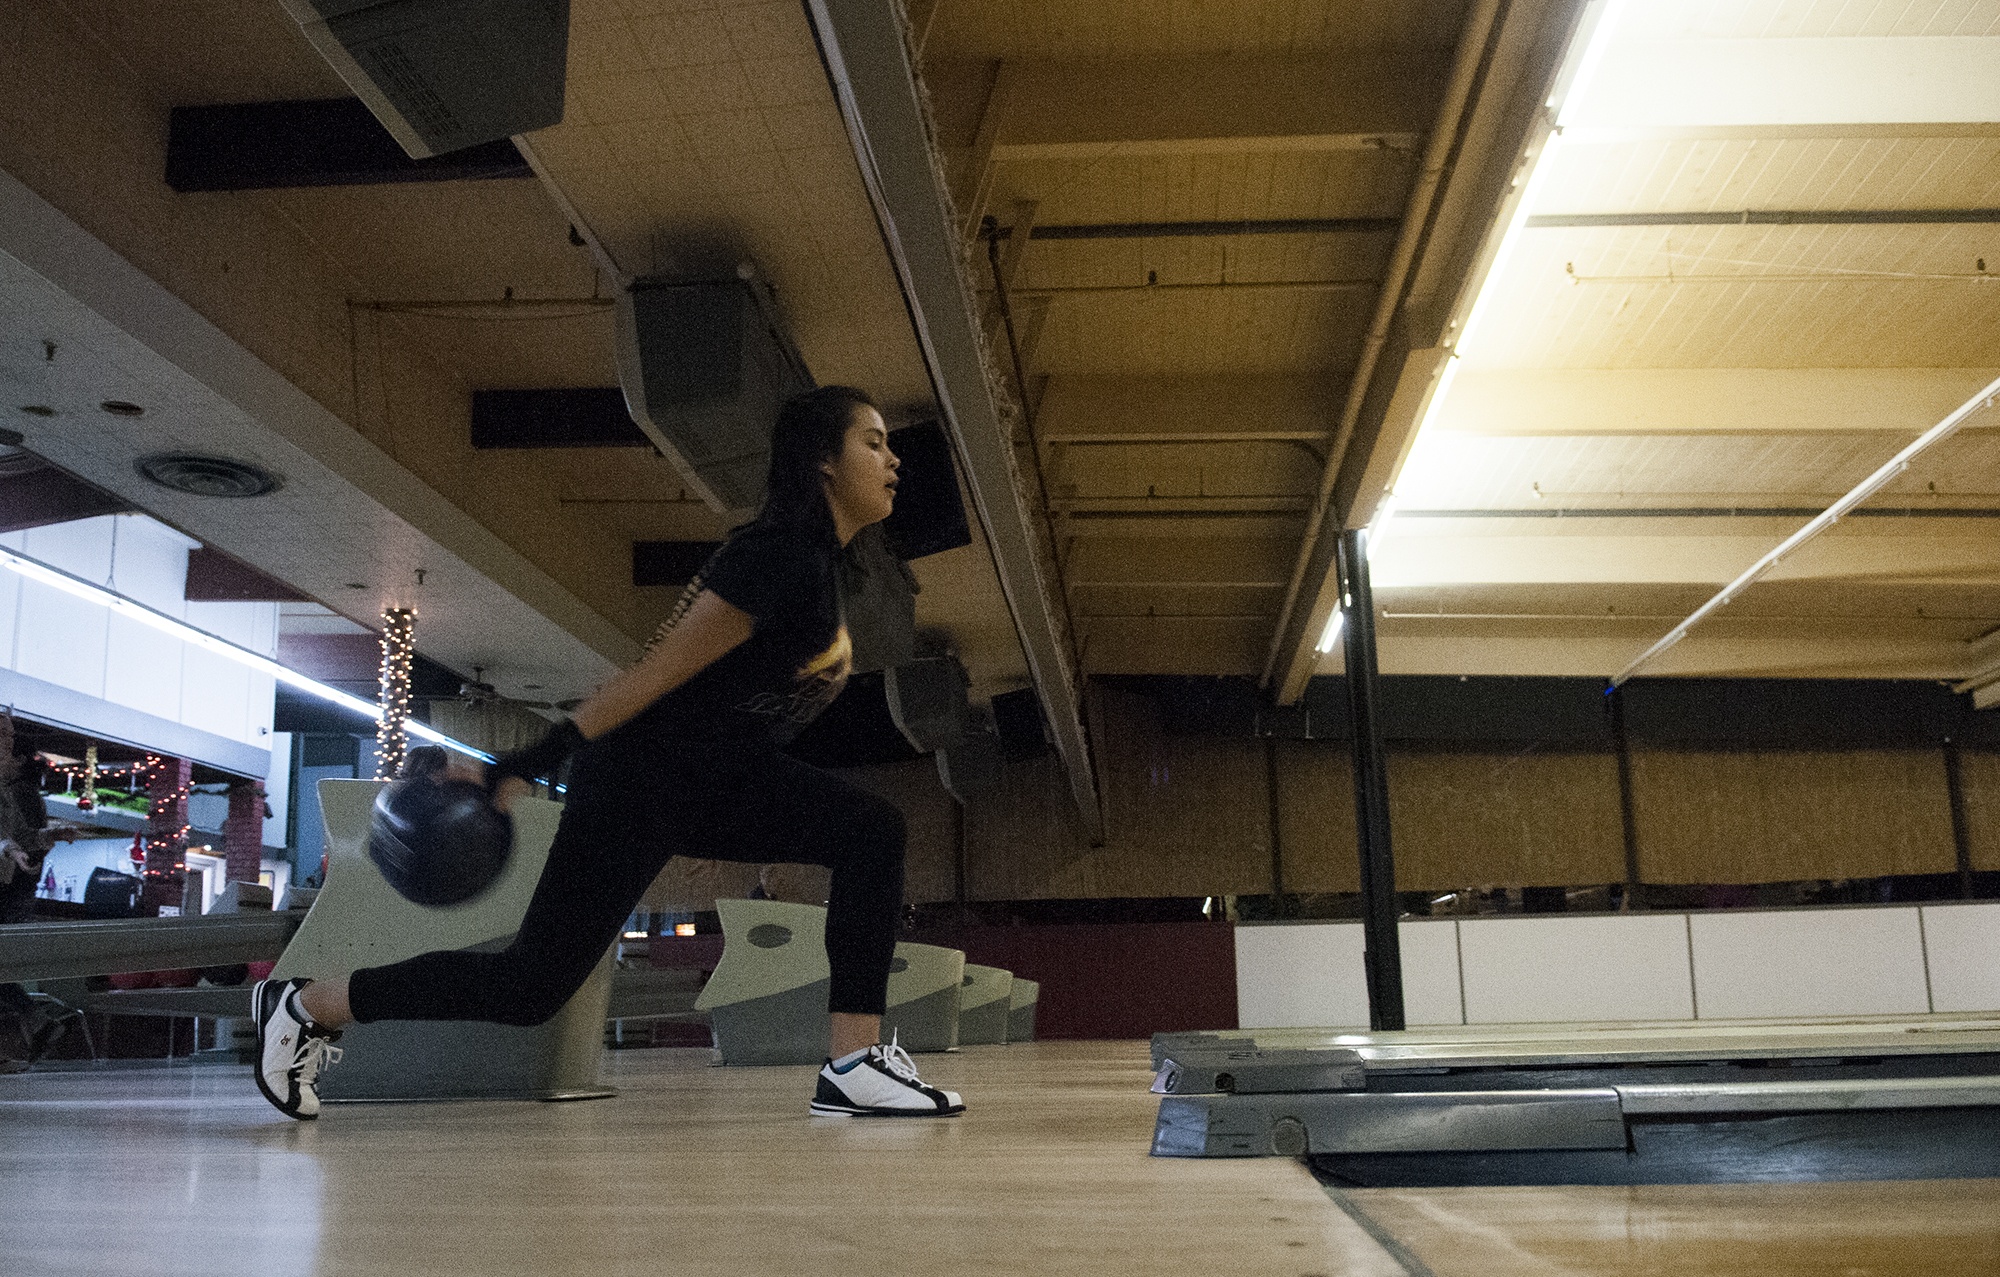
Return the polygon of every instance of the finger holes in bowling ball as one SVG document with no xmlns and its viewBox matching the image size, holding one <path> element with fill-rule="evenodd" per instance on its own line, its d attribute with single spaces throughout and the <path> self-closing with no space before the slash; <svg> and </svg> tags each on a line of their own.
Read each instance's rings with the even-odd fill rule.
<svg viewBox="0 0 2000 1277">
<path fill-rule="evenodd" d="M 750 944 L 761 949 L 774 949 L 779 948 L 790 942 L 793 936 L 791 929 L 777 924 L 765 923 L 751 928 L 746 937 Z"/>
<path fill-rule="evenodd" d="M 891 974 L 899 974 L 908 970 L 909 964 L 907 958 L 897 957 L 892 959 L 889 970 Z"/>
</svg>

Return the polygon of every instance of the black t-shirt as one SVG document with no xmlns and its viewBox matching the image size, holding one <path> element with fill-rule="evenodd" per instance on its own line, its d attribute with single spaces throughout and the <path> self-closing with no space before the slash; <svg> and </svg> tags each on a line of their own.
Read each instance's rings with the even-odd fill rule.
<svg viewBox="0 0 2000 1277">
<path fill-rule="evenodd" d="M 843 620 L 838 585 L 839 548 L 796 529 L 753 524 L 738 531 L 702 568 L 652 642 L 656 645 L 678 622 L 700 592 L 710 591 L 751 616 L 753 636 L 649 707 L 630 723 L 632 730 L 680 739 L 786 743 L 841 693 L 852 665 L 850 639 Z"/>
</svg>

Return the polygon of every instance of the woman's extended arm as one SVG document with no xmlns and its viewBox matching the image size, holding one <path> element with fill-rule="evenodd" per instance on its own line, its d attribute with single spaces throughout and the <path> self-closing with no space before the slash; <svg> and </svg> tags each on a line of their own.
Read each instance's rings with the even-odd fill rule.
<svg viewBox="0 0 2000 1277">
<path fill-rule="evenodd" d="M 528 778 L 549 775 L 582 740 L 596 739 L 629 721 L 661 697 L 674 690 L 751 636 L 754 624 L 750 615 L 709 591 L 699 594 L 676 625 L 636 664 L 613 678 L 578 707 L 570 721 L 555 728 L 538 743 L 508 755 L 495 764 L 498 774 L 492 778 L 495 805 L 504 811 L 531 788 Z M 449 774 L 477 783 L 486 769 L 454 762 Z"/>
<path fill-rule="evenodd" d="M 641 661 L 614 677 L 579 706 L 571 718 L 585 739 L 595 739 L 619 727 L 752 636 L 753 622 L 751 616 L 710 591 L 699 594 L 679 621 Z"/>
</svg>

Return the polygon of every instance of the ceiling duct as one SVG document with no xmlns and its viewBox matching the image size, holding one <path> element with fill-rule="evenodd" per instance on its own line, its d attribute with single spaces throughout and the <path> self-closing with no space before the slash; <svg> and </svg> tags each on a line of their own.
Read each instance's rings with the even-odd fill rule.
<svg viewBox="0 0 2000 1277">
<path fill-rule="evenodd" d="M 415 160 L 509 137 L 559 123 L 563 115 L 569 10 L 568 0 L 281 0 L 308 40 Z"/>
<path fill-rule="evenodd" d="M 617 312 L 619 374 L 633 419 L 675 465 L 692 490 L 719 513 L 754 510 L 762 498 L 771 430 L 784 399 L 813 387 L 813 380 L 781 320 L 768 288 L 746 268 L 737 279 L 696 282 L 641 277 L 621 295 Z"/>
<path fill-rule="evenodd" d="M 141 477 L 161 487 L 196 496 L 231 498 L 254 498 L 274 492 L 283 486 L 283 480 L 277 475 L 251 463 L 231 458 L 185 453 L 159 453 L 140 457 L 133 466 Z"/>
</svg>

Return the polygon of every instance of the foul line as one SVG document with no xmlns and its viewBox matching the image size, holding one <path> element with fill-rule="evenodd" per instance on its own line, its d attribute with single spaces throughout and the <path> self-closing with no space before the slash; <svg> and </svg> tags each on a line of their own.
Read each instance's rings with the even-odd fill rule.
<svg viewBox="0 0 2000 1277">
<path fill-rule="evenodd" d="M 1332 1186 L 1322 1185 L 1323 1190 L 1336 1206 L 1364 1231 L 1398 1263 L 1409 1277 L 1436 1277 L 1434 1271 L 1360 1207 L 1346 1192 Z"/>
</svg>

